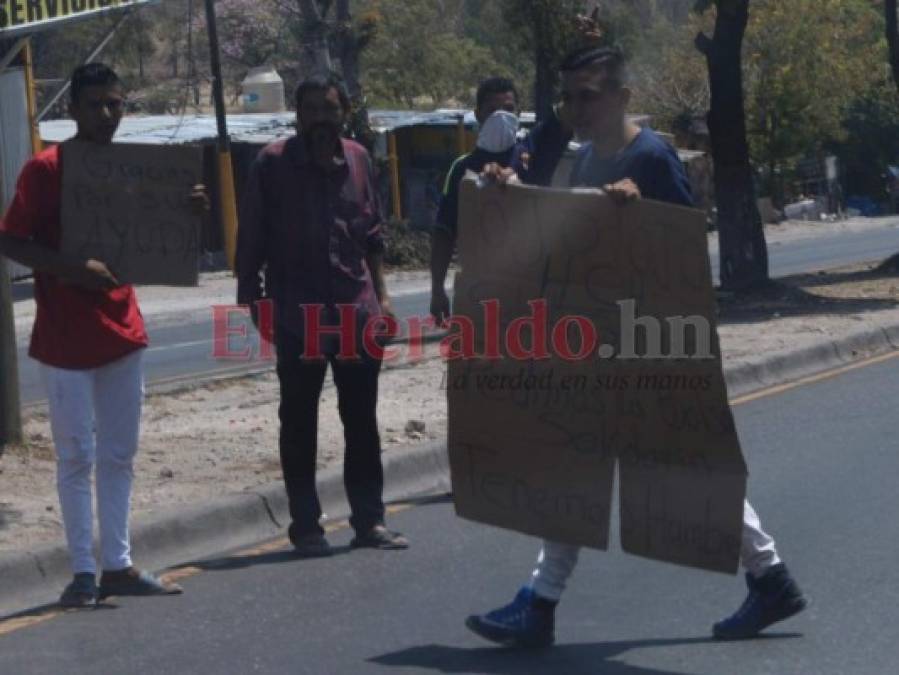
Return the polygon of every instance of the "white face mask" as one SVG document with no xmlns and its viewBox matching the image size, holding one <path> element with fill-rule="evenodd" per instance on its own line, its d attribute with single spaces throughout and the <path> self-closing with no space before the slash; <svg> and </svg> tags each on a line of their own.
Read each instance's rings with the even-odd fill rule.
<svg viewBox="0 0 899 675">
<path fill-rule="evenodd" d="M 492 153 L 501 153 L 506 151 L 516 144 L 519 127 L 519 119 L 517 115 L 506 111 L 497 111 L 490 116 L 481 127 L 477 141 L 477 147 Z"/>
</svg>

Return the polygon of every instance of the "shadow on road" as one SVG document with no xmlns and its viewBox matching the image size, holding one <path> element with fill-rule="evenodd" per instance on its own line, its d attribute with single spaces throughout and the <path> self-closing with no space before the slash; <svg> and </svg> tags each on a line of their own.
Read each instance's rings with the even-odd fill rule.
<svg viewBox="0 0 899 675">
<path fill-rule="evenodd" d="M 775 316 L 780 317 L 861 314 L 899 308 L 899 296 L 896 291 L 896 278 L 879 274 L 866 273 L 848 275 L 836 279 L 830 274 L 817 277 L 808 275 L 771 281 L 761 288 L 737 294 L 718 293 L 718 323 L 724 325 L 765 323 Z M 867 294 L 864 288 L 866 282 L 877 285 Z M 830 287 L 826 292 L 813 292 L 818 285 Z"/>
<path fill-rule="evenodd" d="M 414 647 L 372 658 L 371 662 L 384 666 L 407 667 L 438 673 L 482 673 L 490 675 L 501 675 L 522 673 L 535 674 L 539 673 L 575 675 L 583 673 L 610 675 L 684 675 L 688 671 L 665 670 L 632 665 L 612 660 L 633 649 L 713 644 L 720 645 L 727 644 L 712 638 L 679 638 L 599 643 L 561 644 L 549 649 L 535 650 L 520 650 L 497 647 L 464 648 L 435 645 Z M 801 637 L 798 633 L 768 634 L 759 639 L 785 639 Z"/>
<path fill-rule="evenodd" d="M 228 571 L 246 569 L 262 565 L 266 565 L 290 563 L 298 563 L 315 560 L 317 558 L 304 558 L 298 555 L 291 549 L 248 555 L 227 556 L 208 560 L 189 562 L 169 569 L 174 572 L 186 568 L 197 568 L 203 571 Z M 353 550 L 350 546 L 331 546 L 332 557 L 349 553 Z"/>
<path fill-rule="evenodd" d="M 452 493 L 446 493 L 435 495 L 427 495 L 405 499 L 393 500 L 385 503 L 386 506 L 402 505 L 407 506 L 414 506 L 418 507 L 443 504 L 452 503 L 453 499 Z"/>
<path fill-rule="evenodd" d="M 188 568 L 195 568 L 205 571 L 227 571 L 245 569 L 263 565 L 291 563 L 297 563 L 315 560 L 315 558 L 304 558 L 298 555 L 288 546 L 284 549 L 259 553 L 240 554 L 199 561 L 192 561 L 173 567 L 170 571 L 174 572 Z M 426 506 L 452 502 L 452 495 L 441 494 L 439 495 L 429 495 L 387 502 L 386 506 Z M 331 547 L 332 557 L 347 554 L 355 551 L 349 545 Z"/>
<path fill-rule="evenodd" d="M 785 279 L 790 283 L 806 289 L 837 284 L 883 280 L 888 279 L 899 279 L 899 275 L 895 272 L 875 268 L 871 269 L 854 269 L 833 271 L 829 270 L 793 275 Z"/>
</svg>

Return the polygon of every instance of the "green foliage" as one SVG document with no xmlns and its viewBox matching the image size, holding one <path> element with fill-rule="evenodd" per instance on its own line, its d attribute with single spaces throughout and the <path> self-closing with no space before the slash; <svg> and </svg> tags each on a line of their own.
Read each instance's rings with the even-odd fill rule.
<svg viewBox="0 0 899 675">
<path fill-rule="evenodd" d="M 847 132 L 858 136 L 873 133 L 879 122 L 868 125 L 861 116 L 864 109 L 871 113 L 870 92 L 888 77 L 882 13 L 868 0 L 752 0 L 744 43 L 743 64 L 748 135 L 753 163 L 761 171 L 763 192 L 779 197 L 789 186 L 791 172 L 800 159 L 819 154 L 831 147 L 848 148 Z M 711 35 L 718 0 L 701 3 L 707 11 L 676 24 L 656 12 L 652 25 L 643 30 L 644 40 L 634 49 L 635 107 L 654 116 L 658 126 L 668 127 L 675 118 L 701 115 L 708 107 L 707 72 L 703 58 L 694 47 L 695 36 L 702 30 Z M 850 128 L 846 126 L 846 115 L 853 109 Z"/>
<path fill-rule="evenodd" d="M 752 156 L 757 164 L 768 169 L 768 176 L 787 173 L 792 165 L 802 157 L 819 153 L 828 142 L 838 142 L 844 138 L 843 117 L 849 106 L 887 74 L 882 17 L 868 0 L 791 0 L 790 4 L 776 0 L 756 0 L 752 4 L 744 51 L 744 69 L 748 94 L 747 111 Z M 778 185 L 768 185 L 776 194 Z"/>
<path fill-rule="evenodd" d="M 429 235 L 420 230 L 413 229 L 407 220 L 390 219 L 385 225 L 386 247 L 384 262 L 390 268 L 408 269 L 425 267 L 429 264 L 431 247 Z"/>
<path fill-rule="evenodd" d="M 634 94 L 632 109 L 652 115 L 655 126 L 671 130 L 676 119 L 689 119 L 704 115 L 709 108 L 710 96 L 708 72 L 704 56 L 694 46 L 693 39 L 700 31 L 709 29 L 709 17 L 689 14 L 681 24 L 673 24 L 663 17 L 654 16 L 651 24 L 642 31 L 644 38 L 631 46 L 631 68 Z"/>
<path fill-rule="evenodd" d="M 899 95 L 890 86 L 881 7 L 871 0 L 751 0 L 744 54 L 747 119 L 752 158 L 764 178 L 763 189 L 776 193 L 785 187 L 772 177 L 788 177 L 797 160 L 821 152 L 838 152 L 848 172 L 847 192 L 879 191 L 885 164 L 898 158 Z M 524 109 L 535 109 L 533 83 L 539 66 L 542 102 L 552 96 L 558 59 L 580 41 L 575 18 L 588 4 L 583 0 L 353 0 L 351 7 L 355 37 L 365 48 L 361 56 L 361 81 L 369 105 L 379 107 L 471 106 L 478 81 L 493 75 L 509 76 L 518 84 Z M 711 32 L 718 7 L 730 0 L 601 0 L 604 42 L 619 44 L 631 58 L 634 95 L 631 110 L 652 114 L 656 126 L 670 129 L 673 121 L 704 115 L 709 105 L 708 75 L 704 59 L 693 43 L 699 31 Z M 187 70 L 187 0 L 168 0 L 145 8 L 127 22 L 100 58 L 116 67 L 148 112 L 182 108 Z M 272 62 L 284 78 L 289 90 L 301 74 L 302 35 L 297 0 L 217 0 L 227 90 L 234 93 L 248 67 Z M 34 36 L 38 79 L 66 77 L 116 19 L 111 15 Z M 204 83 L 209 71 L 201 0 L 194 0 L 193 39 L 199 82 Z"/>
<path fill-rule="evenodd" d="M 899 164 L 899 96 L 894 83 L 886 78 L 850 104 L 843 121 L 844 135 L 843 140 L 830 145 L 828 149 L 836 153 L 840 160 L 845 195 L 867 195 L 878 201 L 885 200 L 887 196 L 883 175 L 888 164 Z"/>
<path fill-rule="evenodd" d="M 462 3 L 409 2 L 405 0 L 381 0 L 375 3 L 382 18 L 379 31 L 363 58 L 363 78 L 370 102 L 375 105 L 415 107 L 418 102 L 431 107 L 453 101 L 468 105 L 480 79 L 488 73 L 511 75 L 509 69 L 498 64 L 489 48 L 464 35 Z"/>
<path fill-rule="evenodd" d="M 511 42 L 519 53 L 527 54 L 534 73 L 533 105 L 538 115 L 547 114 L 556 98 L 559 78 L 558 65 L 566 53 L 581 42 L 576 18 L 586 10 L 584 0 L 500 0 L 502 15 L 511 31 Z"/>
</svg>

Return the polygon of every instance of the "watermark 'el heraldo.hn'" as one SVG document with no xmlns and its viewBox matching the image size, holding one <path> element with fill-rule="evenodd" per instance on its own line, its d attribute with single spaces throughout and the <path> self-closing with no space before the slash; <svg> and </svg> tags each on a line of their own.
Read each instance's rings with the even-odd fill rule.
<svg viewBox="0 0 899 675">
<path fill-rule="evenodd" d="M 599 359 L 712 359 L 712 327 L 705 317 L 696 315 L 667 317 L 664 322 L 653 316 L 636 316 L 637 302 L 632 299 L 618 301 L 619 346 L 601 342 L 602 330 L 590 317 L 572 314 L 550 321 L 547 299 L 529 301 L 530 315 L 515 318 L 502 329 L 500 300 L 481 300 L 482 316 L 478 325 L 470 316 L 454 315 L 439 327 L 433 317 L 410 316 L 400 320 L 390 316 L 371 316 L 360 326 L 357 305 L 343 304 L 328 308 L 322 304 L 305 304 L 298 308 L 302 318 L 302 351 L 297 358 L 323 359 L 322 338 L 337 340 L 336 359 L 357 360 L 367 357 L 389 362 L 401 360 L 412 362 L 425 358 L 425 345 L 430 337 L 445 333 L 438 343 L 439 353 L 446 360 L 486 359 L 541 360 L 555 357 L 568 361 Z M 255 304 L 260 340 L 253 337 L 250 307 L 245 305 L 213 305 L 213 357 L 220 360 L 237 361 L 274 361 L 275 314 L 272 300 L 261 300 Z M 337 321 L 325 321 L 325 312 Z"/>
</svg>

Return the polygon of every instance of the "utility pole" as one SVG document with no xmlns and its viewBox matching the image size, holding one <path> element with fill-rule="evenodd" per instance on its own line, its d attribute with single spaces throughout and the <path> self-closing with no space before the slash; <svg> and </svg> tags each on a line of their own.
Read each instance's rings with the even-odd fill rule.
<svg viewBox="0 0 899 675">
<path fill-rule="evenodd" d="M 205 0 L 205 6 L 210 53 L 210 63 L 218 136 L 217 140 L 219 189 L 220 205 L 224 236 L 225 252 L 229 267 L 233 270 L 235 261 L 237 232 L 237 208 L 229 137 L 227 129 L 223 82 L 221 71 L 220 55 L 214 4 L 214 0 Z"/>
<path fill-rule="evenodd" d="M 9 267 L 5 259 L 0 256 L 0 455 L 6 445 L 22 442 L 22 432 L 18 369 L 12 291 Z M 33 153 L 40 149 L 40 138 L 36 131 L 36 113 L 35 109 L 33 67 L 30 41 L 26 38 L 17 43 L 0 65 L 0 71 L 17 55 L 25 68 L 27 107 L 29 122 L 29 130 Z M 5 207 L 0 198 L 0 216 Z M 16 177 L 6 177 L 12 181 Z"/>
<path fill-rule="evenodd" d="M 19 385 L 15 333 L 13 314 L 12 292 L 8 266 L 5 259 L 0 256 L 0 455 L 5 445 L 19 443 L 22 439 L 22 430 L 20 412 Z"/>
</svg>

